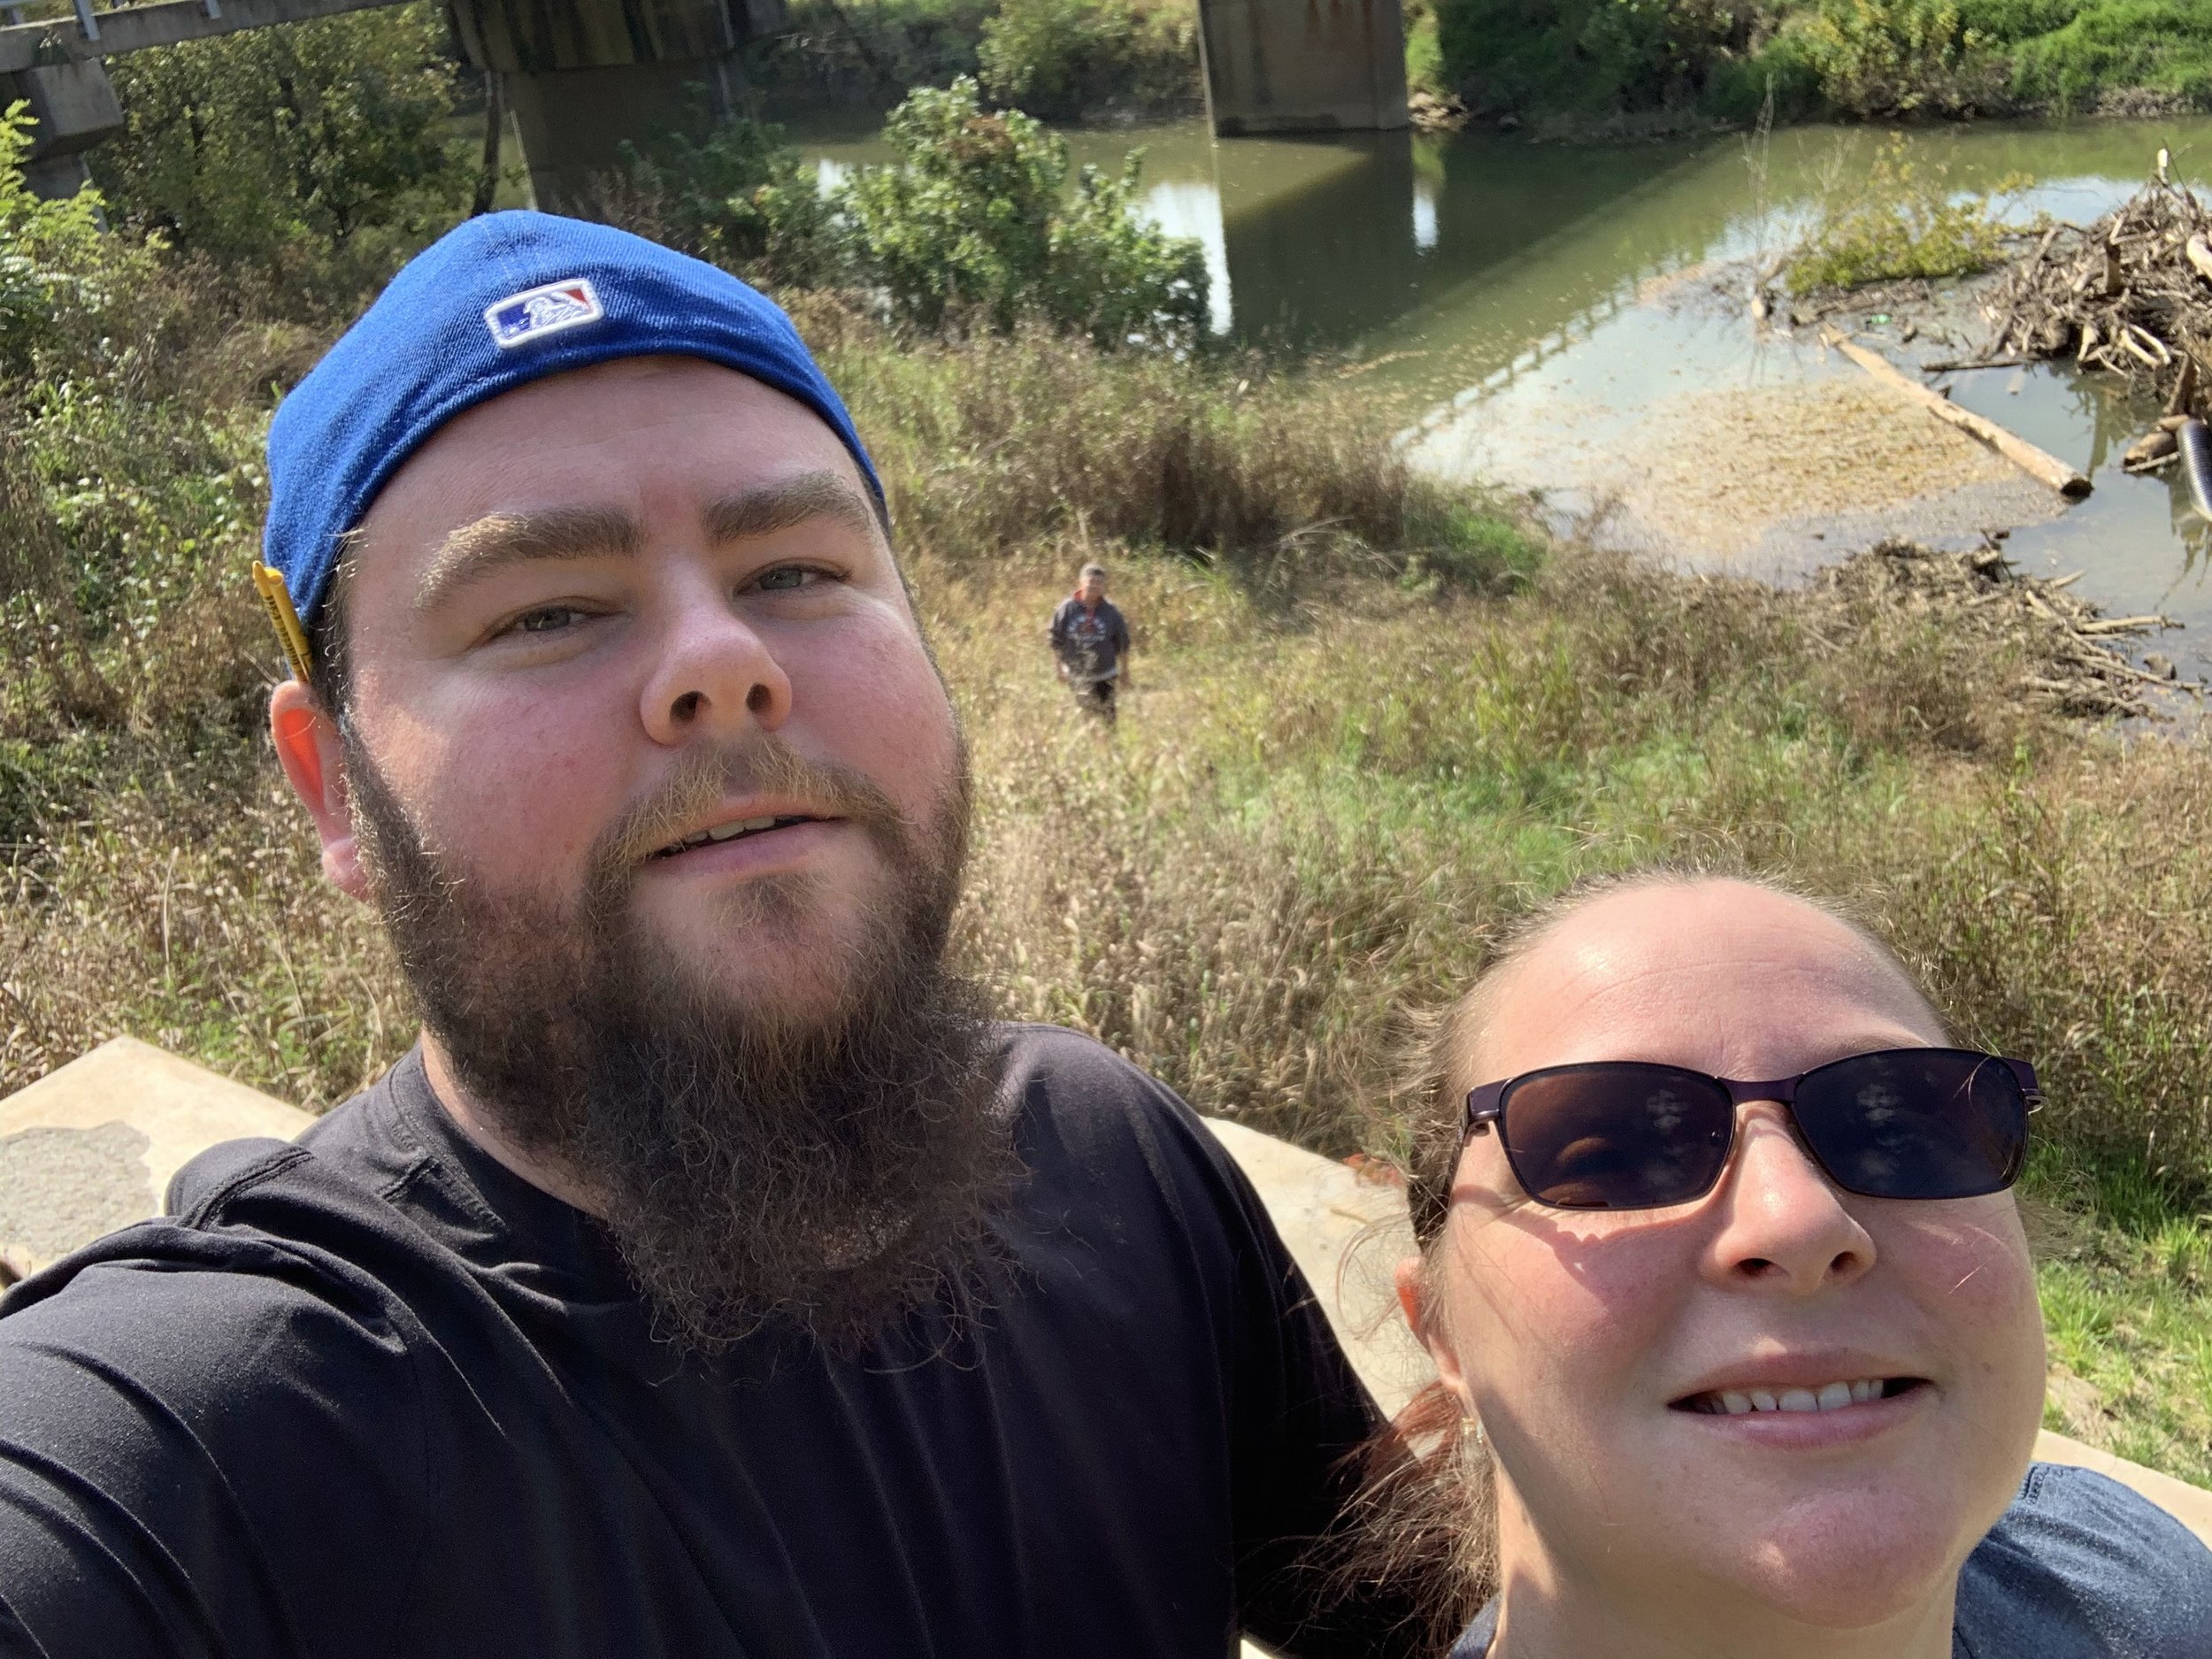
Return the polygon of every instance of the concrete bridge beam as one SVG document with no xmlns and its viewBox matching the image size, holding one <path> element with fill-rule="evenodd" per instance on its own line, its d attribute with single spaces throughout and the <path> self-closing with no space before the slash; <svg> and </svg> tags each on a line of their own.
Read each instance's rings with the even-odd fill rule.
<svg viewBox="0 0 2212 1659">
<path fill-rule="evenodd" d="M 1201 35 L 1210 119 L 1217 137 L 1289 132 L 1402 129 L 1409 125 L 1404 65 L 1404 33 L 1400 0 L 1201 0 Z"/>
<path fill-rule="evenodd" d="M 588 206 L 595 180 L 620 166 L 623 142 L 646 149 L 657 136 L 687 124 L 702 102 L 719 119 L 742 104 L 744 83 L 740 53 L 746 41 L 786 28 L 785 0 L 575 0 L 555 8 L 535 0 L 452 0 L 457 38 L 469 61 L 499 74 L 515 117 L 537 204 L 553 211 Z"/>
<path fill-rule="evenodd" d="M 52 200 L 73 196 L 89 180 L 83 152 L 124 126 L 124 115 L 104 65 L 96 59 L 27 68 L 13 73 L 0 73 L 0 109 L 25 100 L 35 120 L 23 172 L 33 193 Z"/>
</svg>

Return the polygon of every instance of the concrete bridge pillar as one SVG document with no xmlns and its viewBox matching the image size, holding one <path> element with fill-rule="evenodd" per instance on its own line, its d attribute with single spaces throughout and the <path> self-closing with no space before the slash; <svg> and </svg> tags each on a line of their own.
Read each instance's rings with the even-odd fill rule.
<svg viewBox="0 0 2212 1659">
<path fill-rule="evenodd" d="M 594 179 L 619 166 L 623 142 L 645 149 L 660 134 L 689 123 L 701 99 L 719 118 L 742 102 L 744 84 L 740 55 L 747 41 L 786 27 L 785 0 L 580 0 L 554 7 L 537 0 L 451 0 L 456 35 L 470 62 L 499 74 L 514 113 L 537 204 L 550 211 L 571 211 L 588 204 Z"/>
<path fill-rule="evenodd" d="M 0 110 L 23 99 L 33 117 L 32 144 L 23 165 L 26 182 L 35 194 L 52 200 L 73 196 L 89 179 L 83 152 L 121 127 L 125 119 L 104 65 L 96 59 L 43 65 L 0 75 Z"/>
<path fill-rule="evenodd" d="M 1217 136 L 1311 131 L 1401 129 L 1409 125 L 1404 66 L 1404 35 L 1400 0 L 1201 0 L 1201 37 L 1210 122 Z"/>
</svg>

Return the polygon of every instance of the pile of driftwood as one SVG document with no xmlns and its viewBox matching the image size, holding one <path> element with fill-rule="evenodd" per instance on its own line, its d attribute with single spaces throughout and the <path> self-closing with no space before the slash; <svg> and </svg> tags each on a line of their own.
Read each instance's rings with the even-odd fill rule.
<svg viewBox="0 0 2212 1659">
<path fill-rule="evenodd" d="M 2202 684 L 2180 681 L 2172 664 L 2158 653 L 2147 654 L 2139 667 L 2120 648 L 2123 641 L 2177 625 L 2161 615 L 2109 618 L 2068 591 L 2076 576 L 2047 579 L 2021 575 L 1994 542 L 1973 551 L 1944 551 L 1892 539 L 1816 572 L 1810 585 L 1813 595 L 1833 605 L 1849 634 L 1882 615 L 1930 618 L 1947 631 L 1985 641 L 1993 661 L 2011 657 L 2025 664 L 2019 687 L 2030 699 L 2076 717 L 2141 716 L 2154 712 L 2149 694 L 2154 687 L 2202 694 Z"/>
<path fill-rule="evenodd" d="M 2050 226 L 1990 297 L 1987 311 L 1995 328 L 1990 358 L 2011 355 L 2034 359 L 2070 356 L 2085 366 L 2107 369 L 2157 389 L 2177 414 L 2196 414 L 2193 361 L 2212 339 L 2212 214 L 2193 192 L 2170 180 L 2162 150 L 2154 180 L 2120 208 L 2085 228 L 2062 223 Z"/>
</svg>

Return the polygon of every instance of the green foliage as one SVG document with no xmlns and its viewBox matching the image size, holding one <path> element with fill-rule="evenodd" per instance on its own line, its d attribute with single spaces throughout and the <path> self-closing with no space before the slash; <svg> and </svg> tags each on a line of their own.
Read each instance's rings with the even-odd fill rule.
<svg viewBox="0 0 2212 1659">
<path fill-rule="evenodd" d="M 795 103 L 860 104 L 878 101 L 917 85 L 942 85 L 979 70 L 978 46 L 995 0 L 872 0 L 864 6 L 836 0 L 791 0 L 788 12 L 791 31 L 761 44 L 748 65 L 763 93 Z"/>
<path fill-rule="evenodd" d="M 2012 93 L 2021 103 L 2066 111 L 2095 107 L 2101 96 L 2120 89 L 2143 89 L 2160 102 L 2201 109 L 2212 106 L 2212 9 L 2196 0 L 2109 0 L 2084 5 L 2060 26 L 2022 41 L 2012 55 Z"/>
<path fill-rule="evenodd" d="M 647 152 L 625 143 L 626 168 L 601 191 L 600 215 L 647 236 L 762 281 L 782 286 L 808 287 L 835 283 L 846 274 L 846 262 L 832 204 L 818 188 L 815 171 L 772 125 L 737 119 L 696 134 L 671 133 Z"/>
<path fill-rule="evenodd" d="M 930 328 L 972 312 L 1002 330 L 1030 311 L 1108 346 L 1136 340 L 1156 347 L 1189 348 L 1202 341 L 1208 313 L 1208 278 L 1196 241 L 1166 236 L 1131 213 L 1138 176 L 1135 157 L 1117 179 L 1086 166 L 1071 181 L 1066 142 L 1020 111 L 985 112 L 974 81 L 964 79 L 949 89 L 918 89 L 888 119 L 884 135 L 900 157 L 896 165 L 864 170 L 840 196 L 865 278 L 881 288 L 895 317 Z"/>
<path fill-rule="evenodd" d="M 1911 159 L 1901 135 L 1893 134 L 1863 172 L 1854 170 L 1854 182 L 1833 190 L 1818 208 L 1816 219 L 1785 271 L 1786 285 L 1796 295 L 1824 288 L 1849 288 L 1885 280 L 1958 276 L 1986 269 L 2001 257 L 2005 230 L 1998 203 L 2021 181 L 2008 178 L 1993 191 L 1959 193 L 1949 188 L 1945 170 Z"/>
<path fill-rule="evenodd" d="M 1179 5 L 1140 10 L 1125 0 L 1004 0 L 984 25 L 977 52 L 981 81 L 995 97 L 1049 119 L 1071 119 L 1117 101 L 1150 107 L 1189 101 L 1198 94 L 1195 10 Z"/>
<path fill-rule="evenodd" d="M 1409 91 L 1441 95 L 1450 90 L 1440 39 L 1435 0 L 1409 0 L 1402 12 L 1406 38 L 1405 65 Z"/>
<path fill-rule="evenodd" d="M 44 201 L 29 191 L 21 168 L 31 142 L 28 107 L 19 101 L 0 114 L 0 378 L 22 375 L 87 323 L 96 324 L 118 280 L 127 280 L 133 267 L 143 262 L 131 248 L 109 242 L 100 229 L 101 199 L 89 190 L 64 201 Z"/>
<path fill-rule="evenodd" d="M 2212 109 L 2212 5 L 2195 0 L 1425 0 L 1408 10 L 1409 72 L 1417 67 L 1425 6 L 1434 4 L 1440 78 L 1482 106 L 1585 114 L 1655 108 L 1691 96 L 1708 113 L 1747 125 L 1755 119 L 1770 84 L 1778 118 L 1957 116 L 2028 111 L 2070 111 L 2102 106 L 2139 112 L 2180 107 Z"/>
<path fill-rule="evenodd" d="M 1823 112 L 1824 103 L 1819 73 L 1797 31 L 1785 30 L 1774 34 L 1756 50 L 1742 56 L 1732 56 L 1717 65 L 1701 101 L 1704 108 L 1720 119 L 1746 127 L 1755 125 L 1770 92 L 1773 101 L 1772 119 L 1782 123 L 1809 119 Z"/>
<path fill-rule="evenodd" d="M 1549 108 L 1592 114 L 1654 109 L 1692 102 L 1744 33 L 1745 20 L 1724 0 L 1435 0 L 1439 52 L 1443 76 L 1479 108 Z"/>
<path fill-rule="evenodd" d="M 2005 73 L 1987 38 L 1963 22 L 1958 0 L 1824 0 L 1818 11 L 1805 21 L 1798 39 L 1830 104 L 1841 112 L 1862 118 L 1912 113 L 1956 116 L 1995 108 L 2001 103 Z"/>
<path fill-rule="evenodd" d="M 240 264 L 323 262 L 347 253 L 354 281 L 383 274 L 377 267 L 457 218 L 467 201 L 473 169 L 469 143 L 448 138 L 462 83 L 445 50 L 443 24 L 433 6 L 416 4 L 234 35 L 117 58 L 111 70 L 128 122 L 125 133 L 90 153 L 96 177 L 115 213 L 136 228 L 160 231 L 177 246 Z"/>
<path fill-rule="evenodd" d="M 1440 500 L 1428 503 L 1428 512 L 1414 515 L 1412 550 L 1408 554 L 1400 585 L 1407 589 L 1433 591 L 1450 587 L 1476 591 L 1504 591 L 1527 581 L 1543 565 L 1546 546 L 1518 521 L 1463 501 Z"/>
<path fill-rule="evenodd" d="M 1965 27 L 1991 42 L 2018 42 L 2061 28 L 2083 10 L 2084 0 L 1960 0 L 1961 19 Z"/>
</svg>

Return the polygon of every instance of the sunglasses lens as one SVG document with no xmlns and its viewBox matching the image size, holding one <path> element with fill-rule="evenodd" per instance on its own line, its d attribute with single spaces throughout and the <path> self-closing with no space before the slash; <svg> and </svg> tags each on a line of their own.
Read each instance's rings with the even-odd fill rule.
<svg viewBox="0 0 2212 1659">
<path fill-rule="evenodd" d="M 1988 1056 L 1955 1049 L 1896 1049 L 1855 1056 L 1809 1073 L 1798 1087 L 1793 1110 L 1806 1142 L 1834 1182 L 1850 1192 L 1874 1197 L 1927 1199 L 1966 1197 L 2003 1190 L 2016 1179 L 2024 1156 L 2029 1104 L 2010 1066 Z"/>
<path fill-rule="evenodd" d="M 1732 1103 L 1711 1079 L 1670 1067 L 1626 1062 L 1553 1068 L 1522 1078 L 1507 1091 L 1501 1103 L 1502 1141 L 1516 1178 L 1529 1195 L 1548 1205 L 1572 1209 L 1642 1209 L 1688 1202 L 1712 1187 L 1727 1159 L 1734 1118 Z"/>
</svg>

